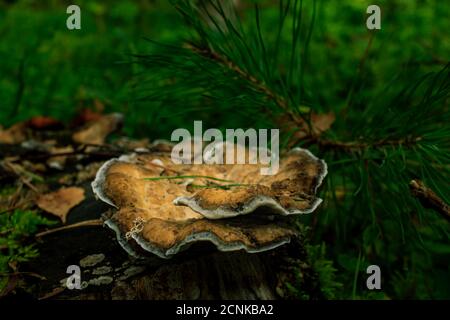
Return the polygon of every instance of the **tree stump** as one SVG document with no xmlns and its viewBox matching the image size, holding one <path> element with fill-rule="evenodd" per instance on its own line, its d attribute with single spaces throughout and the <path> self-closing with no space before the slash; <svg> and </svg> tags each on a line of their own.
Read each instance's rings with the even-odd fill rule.
<svg viewBox="0 0 450 320">
<path fill-rule="evenodd" d="M 279 298 L 280 273 L 286 272 L 286 264 L 291 258 L 305 260 L 306 256 L 300 239 L 271 251 L 254 254 L 250 254 L 243 251 L 227 252 L 220 252 L 208 243 L 198 243 L 171 259 L 162 259 L 155 256 L 144 260 L 132 258 L 118 244 L 115 234 L 107 227 L 93 226 L 65 230 L 44 236 L 39 241 L 38 248 L 41 256 L 21 267 L 21 271 L 29 271 L 43 276 L 47 280 L 28 279 L 33 290 L 25 294 L 31 294 L 32 298 L 47 299 L 99 299 L 103 300 L 160 299 L 184 299 L 188 300 L 203 299 L 237 299 L 250 300 L 259 299 L 263 300 Z M 78 206 L 73 209 L 68 219 L 68 224 L 101 217 L 110 208 L 105 204 L 95 199 L 88 185 L 85 185 L 86 199 Z M 66 273 L 70 265 L 80 265 L 82 286 L 81 290 L 64 288 L 66 280 L 71 274 Z M 87 262 L 93 254 L 101 257 L 100 261 Z"/>
</svg>

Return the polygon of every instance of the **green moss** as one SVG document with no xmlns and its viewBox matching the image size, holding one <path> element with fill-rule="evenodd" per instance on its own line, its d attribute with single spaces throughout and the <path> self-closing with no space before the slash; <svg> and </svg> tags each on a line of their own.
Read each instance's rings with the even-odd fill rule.
<svg viewBox="0 0 450 320">
<path fill-rule="evenodd" d="M 38 256 L 38 252 L 33 243 L 29 241 L 29 237 L 36 233 L 40 226 L 51 225 L 55 223 L 43 217 L 32 211 L 15 210 L 14 212 L 0 215 L 0 273 L 4 274 L 10 272 L 10 266 L 19 263 L 28 261 Z M 0 276 L 0 293 L 8 281 L 8 276 Z"/>
<path fill-rule="evenodd" d="M 292 260 L 290 268 L 291 272 L 290 281 L 285 282 L 285 285 L 288 297 L 304 300 L 317 299 L 334 299 L 341 298 L 343 285 L 337 280 L 337 269 L 333 266 L 333 262 L 326 257 L 326 247 L 323 242 L 321 245 L 312 245 L 308 244 L 305 246 L 306 252 L 306 261 L 296 260 Z"/>
<path fill-rule="evenodd" d="M 7 186 L 0 189 L 0 197 L 7 197 L 13 194 L 16 190 L 16 188 L 12 186 Z"/>
</svg>

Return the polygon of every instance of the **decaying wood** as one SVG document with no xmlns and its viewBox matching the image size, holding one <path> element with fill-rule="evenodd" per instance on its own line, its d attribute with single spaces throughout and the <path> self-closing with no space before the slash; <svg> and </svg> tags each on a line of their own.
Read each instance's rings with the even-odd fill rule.
<svg viewBox="0 0 450 320">
<path fill-rule="evenodd" d="M 47 235 L 39 247 L 41 258 L 33 262 L 29 269 L 46 277 L 47 281 L 40 282 L 41 290 L 36 293 L 38 297 L 48 299 L 83 299 L 144 300 L 153 299 L 157 300 L 174 299 L 227 299 L 262 300 L 279 298 L 278 285 L 287 260 L 300 254 L 299 259 L 306 262 L 301 242 L 291 243 L 278 250 L 253 254 L 241 251 L 235 252 L 219 252 L 212 246 L 202 242 L 173 259 L 162 259 L 155 257 L 144 260 L 133 258 L 125 254 L 118 244 L 112 231 L 106 228 L 86 228 L 80 227 L 65 230 Z M 106 256 L 98 265 L 81 267 L 81 280 L 89 285 L 81 290 L 64 290 L 64 278 L 69 276 L 66 272 L 67 265 L 80 265 L 80 261 L 91 255 L 101 254 Z M 111 270 L 102 275 L 98 274 L 98 270 L 103 268 Z M 107 278 L 111 282 L 101 283 Z M 58 252 L 58 257 L 53 253 Z"/>
<path fill-rule="evenodd" d="M 107 228 L 88 227 L 101 224 L 101 218 L 109 209 L 104 203 L 95 200 L 91 192 L 86 190 L 86 200 L 72 210 L 68 221 L 71 225 L 49 230 L 39 235 L 38 248 L 41 256 L 21 268 L 22 272 L 32 271 L 48 279 L 44 281 L 28 277 L 24 280 L 38 285 L 34 296 L 43 299 L 104 299 L 125 300 L 136 299 L 140 300 L 153 299 L 276 299 L 280 297 L 279 287 L 281 275 L 287 272 L 287 278 L 292 272 L 286 268 L 289 259 L 296 259 L 307 265 L 305 250 L 300 238 L 275 250 L 254 254 L 250 254 L 243 251 L 231 252 L 219 252 L 209 243 L 199 243 L 171 259 L 163 259 L 153 256 L 145 260 L 131 258 L 120 246 L 113 231 Z M 66 273 L 68 265 L 81 265 L 81 281 L 85 283 L 82 290 L 72 290 L 64 289 L 64 280 L 70 275 Z M 87 266 L 81 263 L 86 257 L 100 254 L 106 256 L 98 264 Z M 84 219 L 76 222 L 75 217 Z"/>
<path fill-rule="evenodd" d="M 160 267 L 154 272 L 134 280 L 131 286 L 135 288 L 137 299 L 187 299 L 191 300 L 202 299 L 231 299 L 260 300 L 275 299 L 275 277 L 271 272 L 273 265 L 268 255 L 249 254 L 241 252 L 233 252 L 227 253 L 217 252 L 213 254 L 179 263 L 173 263 Z"/>
</svg>

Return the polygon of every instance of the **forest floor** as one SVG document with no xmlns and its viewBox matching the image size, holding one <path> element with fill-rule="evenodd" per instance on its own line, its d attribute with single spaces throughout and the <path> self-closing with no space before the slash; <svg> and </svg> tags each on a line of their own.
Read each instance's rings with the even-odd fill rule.
<svg viewBox="0 0 450 320">
<path fill-rule="evenodd" d="M 279 250 L 254 254 L 242 252 L 218 252 L 212 245 L 200 243 L 171 259 L 163 259 L 156 257 L 138 259 L 130 257 L 119 244 L 113 231 L 103 225 L 103 220 L 114 208 L 95 198 L 91 185 L 99 168 L 106 160 L 150 145 L 148 140 L 132 140 L 119 135 L 123 116 L 83 110 L 73 121 L 71 125 L 65 125 L 51 118 L 37 117 L 0 131 L 0 152 L 3 156 L 0 168 L 0 178 L 2 189 L 0 201 L 0 218 L 3 222 L 0 230 L 1 270 L 0 297 L 14 299 L 126 299 L 272 299 L 284 296 L 283 282 L 288 278 L 284 264 L 279 262 L 295 259 L 306 260 L 301 241 L 295 241 Z M 80 288 L 69 289 L 74 282 L 72 266 L 80 268 Z M 313 278 L 313 273 L 305 263 L 303 269 L 308 277 Z M 107 145 L 106 138 L 112 134 L 116 135 L 114 142 Z M 318 290 L 311 285 L 310 291 Z"/>
</svg>

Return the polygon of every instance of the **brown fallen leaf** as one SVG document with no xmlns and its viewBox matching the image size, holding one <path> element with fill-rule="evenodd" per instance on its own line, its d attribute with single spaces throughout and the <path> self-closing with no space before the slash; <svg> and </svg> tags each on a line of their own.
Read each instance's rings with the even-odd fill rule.
<svg viewBox="0 0 450 320">
<path fill-rule="evenodd" d="M 37 116 L 25 121 L 19 122 L 4 130 L 0 125 L 0 143 L 9 144 L 19 144 L 28 140 L 28 139 L 37 140 L 37 141 L 32 142 L 44 145 L 35 135 L 36 131 L 43 130 L 50 130 L 60 129 L 64 127 L 62 123 L 52 118 L 43 116 Z"/>
<path fill-rule="evenodd" d="M 319 135 L 329 129 L 335 121 L 336 118 L 334 113 L 332 112 L 328 112 L 330 113 L 318 114 L 313 113 L 311 116 L 311 120 L 313 132 L 313 134 L 318 135 Z"/>
<path fill-rule="evenodd" d="M 87 108 L 85 108 L 80 110 L 74 119 L 72 120 L 71 125 L 73 127 L 79 127 L 85 125 L 86 123 L 100 119 L 102 116 L 101 112 L 93 111 L 94 110 Z"/>
<path fill-rule="evenodd" d="M 53 129 L 62 128 L 63 124 L 59 121 L 53 118 L 44 116 L 36 116 L 32 118 L 27 122 L 29 128 L 35 129 L 38 130 Z"/>
<path fill-rule="evenodd" d="M 14 125 L 7 129 L 2 129 L 0 126 L 0 143 L 9 144 L 18 144 L 26 140 L 27 138 L 27 127 L 26 123 L 22 122 L 21 122 Z"/>
<path fill-rule="evenodd" d="M 43 195 L 36 202 L 39 208 L 56 216 L 60 218 L 63 223 L 65 223 L 67 215 L 71 209 L 80 203 L 85 199 L 84 189 L 77 187 L 71 187 L 67 188 L 62 188 L 55 192 Z"/>
<path fill-rule="evenodd" d="M 47 160 L 47 165 L 52 168 L 60 170 L 63 170 L 66 162 L 67 156 L 61 155 L 63 156 L 55 156 Z M 52 147 L 50 151 L 52 155 L 53 154 L 61 154 L 74 152 L 74 150 L 72 146 L 67 146 L 65 147 Z"/>
<path fill-rule="evenodd" d="M 282 117 L 280 123 L 288 123 L 288 129 L 296 131 L 291 138 L 291 142 L 288 147 L 293 147 L 297 142 L 309 137 L 313 136 L 318 137 L 324 132 L 330 129 L 336 118 L 333 112 L 318 114 L 313 112 L 310 119 L 311 129 L 308 125 L 302 118 L 297 119 L 295 128 L 291 123 L 286 117 Z"/>
<path fill-rule="evenodd" d="M 79 131 L 75 132 L 72 136 L 73 142 L 80 144 L 95 144 L 100 145 L 104 143 L 106 137 L 111 133 L 118 129 L 123 121 L 123 116 L 117 113 L 109 114 L 108 115 L 102 116 L 98 119 L 90 121 Z"/>
</svg>

